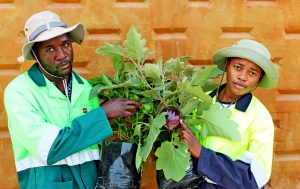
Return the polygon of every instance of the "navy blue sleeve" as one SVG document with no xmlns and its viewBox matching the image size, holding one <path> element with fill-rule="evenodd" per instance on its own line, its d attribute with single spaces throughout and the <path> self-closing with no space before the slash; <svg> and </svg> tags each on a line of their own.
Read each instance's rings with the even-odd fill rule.
<svg viewBox="0 0 300 189">
<path fill-rule="evenodd" d="M 204 176 L 216 183 L 220 186 L 224 188 L 237 189 L 258 189 L 255 179 L 250 169 L 250 165 L 238 160 L 237 161 L 233 161 L 227 156 L 223 154 L 215 152 L 209 149 L 202 147 L 199 160 L 198 159 L 197 171 L 200 176 Z"/>
</svg>

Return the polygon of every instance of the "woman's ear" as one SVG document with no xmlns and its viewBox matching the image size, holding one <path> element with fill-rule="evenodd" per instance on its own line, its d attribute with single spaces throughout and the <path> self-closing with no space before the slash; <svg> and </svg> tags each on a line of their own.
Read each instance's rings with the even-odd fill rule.
<svg viewBox="0 0 300 189">
<path fill-rule="evenodd" d="M 227 72 L 228 65 L 229 63 L 228 59 L 226 59 L 224 71 Z"/>
<path fill-rule="evenodd" d="M 265 72 L 261 69 L 262 70 L 261 73 L 260 78 L 258 83 L 260 83 L 263 78 L 265 74 Z"/>
</svg>

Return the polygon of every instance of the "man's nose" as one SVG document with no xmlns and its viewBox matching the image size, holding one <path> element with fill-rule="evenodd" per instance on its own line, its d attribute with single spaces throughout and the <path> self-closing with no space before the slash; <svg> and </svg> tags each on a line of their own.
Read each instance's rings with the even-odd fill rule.
<svg viewBox="0 0 300 189">
<path fill-rule="evenodd" d="M 58 60 L 62 60 L 62 59 L 66 58 L 67 54 L 64 50 L 63 48 L 59 47 L 57 49 L 57 58 Z"/>
</svg>

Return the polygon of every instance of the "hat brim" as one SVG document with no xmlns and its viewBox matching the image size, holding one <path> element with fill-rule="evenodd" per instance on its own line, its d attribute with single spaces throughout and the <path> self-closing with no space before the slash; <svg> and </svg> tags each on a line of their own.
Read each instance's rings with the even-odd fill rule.
<svg viewBox="0 0 300 189">
<path fill-rule="evenodd" d="M 80 44 L 83 42 L 84 36 L 84 28 L 83 24 L 79 23 L 77 24 L 72 26 L 68 28 L 59 27 L 55 27 L 50 29 L 43 32 L 39 35 L 33 40 L 25 43 L 23 46 L 22 51 L 22 55 L 25 60 L 34 60 L 34 58 L 30 52 L 33 45 L 38 42 L 46 41 L 48 40 L 64 34 L 69 33 L 70 38 L 72 42 L 77 42 L 75 43 Z"/>
<path fill-rule="evenodd" d="M 279 78 L 277 70 L 274 65 L 273 62 L 263 55 L 255 51 L 248 48 L 240 47 L 227 47 L 229 48 L 224 48 L 218 51 L 213 55 L 212 60 L 213 64 L 217 65 L 219 69 L 225 71 L 225 66 L 226 62 L 229 57 L 234 57 L 243 58 L 251 61 L 258 65 L 258 66 L 262 68 L 265 73 L 264 76 L 258 85 L 260 87 L 267 88 L 271 88 L 276 86 Z"/>
</svg>

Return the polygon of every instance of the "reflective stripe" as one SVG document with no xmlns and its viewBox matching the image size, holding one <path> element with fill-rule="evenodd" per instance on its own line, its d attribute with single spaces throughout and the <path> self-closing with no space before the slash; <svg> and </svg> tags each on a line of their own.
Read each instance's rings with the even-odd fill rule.
<svg viewBox="0 0 300 189">
<path fill-rule="evenodd" d="M 55 126 L 51 125 L 47 127 L 47 132 L 43 133 L 43 135 L 38 145 L 37 149 L 37 153 L 39 157 L 40 157 L 43 164 L 47 164 L 48 155 L 51 147 L 53 143 L 58 135 L 61 129 Z"/>
<path fill-rule="evenodd" d="M 204 176 L 204 180 L 209 183 L 213 184 L 218 185 L 218 184 L 208 178 L 209 177 Z"/>
<path fill-rule="evenodd" d="M 267 183 L 269 179 L 267 175 L 263 170 L 260 165 L 250 153 L 246 152 L 245 152 L 241 158 L 240 160 L 248 164 L 250 164 L 250 168 L 253 175 L 259 188 L 261 188 Z"/>
<path fill-rule="evenodd" d="M 98 160 L 100 159 L 99 150 L 97 149 L 93 149 L 95 150 L 89 150 L 73 154 L 62 160 L 61 160 L 54 164 L 52 165 L 65 165 L 72 166 L 82 164 L 89 161 Z M 17 162 L 16 161 L 16 166 L 17 172 L 23 171 L 23 170 L 36 167 L 48 166 L 48 165 L 44 163 L 33 157 L 29 157 Z"/>
<path fill-rule="evenodd" d="M 66 24 L 62 22 L 51 22 L 40 26 L 35 30 L 32 32 L 28 38 L 28 41 L 31 41 L 37 36 L 41 33 L 54 27 L 62 27 L 67 28 L 67 24 Z"/>
</svg>

